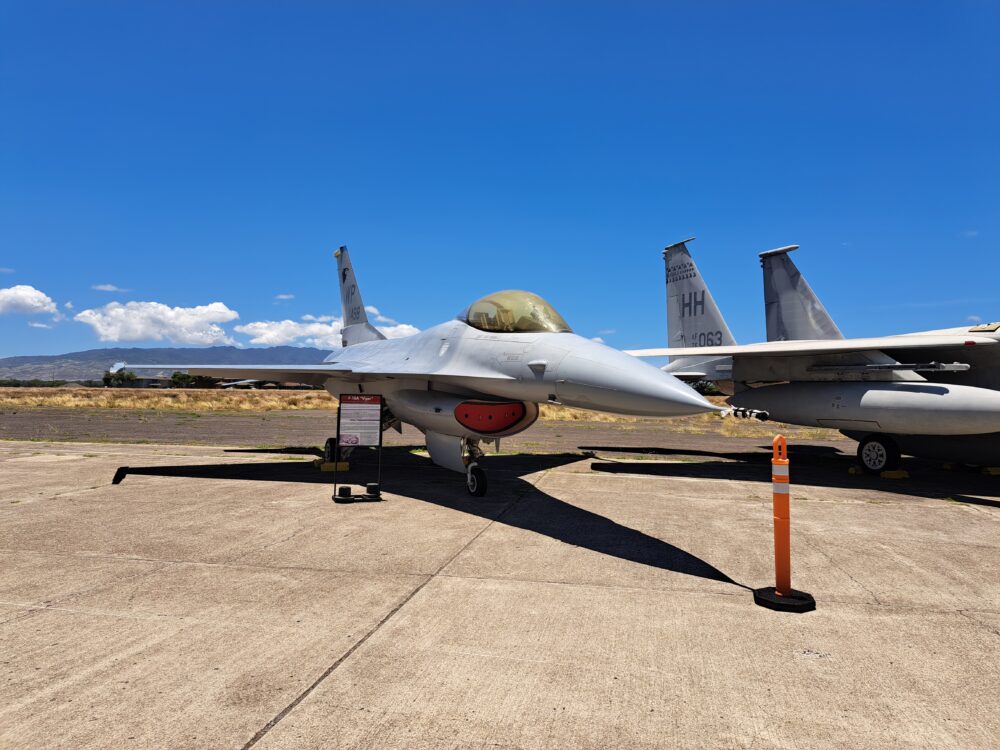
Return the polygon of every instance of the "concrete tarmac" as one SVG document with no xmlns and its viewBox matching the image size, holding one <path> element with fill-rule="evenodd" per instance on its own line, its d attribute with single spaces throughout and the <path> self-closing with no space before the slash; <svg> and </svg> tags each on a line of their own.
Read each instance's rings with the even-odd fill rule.
<svg viewBox="0 0 1000 750">
<path fill-rule="evenodd" d="M 771 486 L 766 452 L 743 445 L 732 453 L 674 448 L 634 455 L 599 448 L 594 456 L 489 456 L 490 495 L 468 497 L 461 477 L 436 468 L 404 447 L 385 449 L 382 503 L 339 505 L 330 501 L 332 475 L 313 470 L 303 454 L 205 447 L 0 441 L 0 748 L 996 748 L 1000 741 L 1000 478 L 920 469 L 909 482 L 852 477 L 833 446 L 792 446 L 793 583 L 817 597 L 818 609 L 803 615 L 756 608 L 749 589 L 773 584 Z M 374 467 L 368 458 L 351 467 L 354 482 L 371 481 Z"/>
</svg>

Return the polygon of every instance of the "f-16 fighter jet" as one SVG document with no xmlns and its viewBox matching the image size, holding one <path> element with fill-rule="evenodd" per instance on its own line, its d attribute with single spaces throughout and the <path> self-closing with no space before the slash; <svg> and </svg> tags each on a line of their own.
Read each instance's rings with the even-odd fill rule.
<svg viewBox="0 0 1000 750">
<path fill-rule="evenodd" d="M 666 370 L 685 380 L 711 380 L 729 395 L 732 407 L 767 412 L 771 419 L 792 424 L 834 428 L 859 442 L 858 457 L 865 471 L 876 473 L 897 467 L 901 453 L 976 464 L 1000 465 L 1000 332 L 1000 323 L 873 338 L 846 339 L 787 254 L 798 247 L 793 245 L 761 253 L 768 343 L 737 345 L 686 247 L 686 241 L 666 248 L 669 348 L 632 351 L 637 356 L 670 356 Z"/>
<path fill-rule="evenodd" d="M 425 434 L 427 448 L 434 464 L 466 474 L 468 491 L 477 496 L 486 492 L 486 475 L 478 463 L 482 455 L 479 443 L 513 435 L 530 427 L 538 417 L 540 403 L 561 404 L 584 409 L 639 416 L 674 417 L 721 410 L 674 377 L 624 353 L 574 334 L 564 319 L 542 298 L 527 291 L 499 291 L 475 301 L 455 319 L 408 337 L 389 340 L 369 322 L 348 251 L 342 246 L 336 253 L 343 311 L 342 348 L 317 365 L 255 366 L 162 364 L 127 368 L 182 371 L 215 378 L 316 384 L 335 395 L 342 393 L 380 394 L 384 399 L 383 430 L 408 422 Z"/>
</svg>

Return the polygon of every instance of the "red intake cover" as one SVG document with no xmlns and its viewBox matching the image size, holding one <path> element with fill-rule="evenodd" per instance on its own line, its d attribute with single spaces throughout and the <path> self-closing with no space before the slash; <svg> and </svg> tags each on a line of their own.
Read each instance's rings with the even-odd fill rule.
<svg viewBox="0 0 1000 750">
<path fill-rule="evenodd" d="M 525 405 L 521 402 L 502 402 L 504 403 L 467 401 L 459 404 L 454 411 L 455 418 L 462 426 L 483 434 L 490 434 L 504 431 L 512 427 L 522 420 L 526 414 Z"/>
</svg>

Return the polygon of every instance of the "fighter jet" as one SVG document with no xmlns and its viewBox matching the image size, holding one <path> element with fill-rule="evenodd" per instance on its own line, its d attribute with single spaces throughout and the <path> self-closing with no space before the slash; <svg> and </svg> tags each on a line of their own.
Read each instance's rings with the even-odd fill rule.
<svg viewBox="0 0 1000 750">
<path fill-rule="evenodd" d="M 737 345 L 687 249 L 688 240 L 666 248 L 669 348 L 629 351 L 636 356 L 670 356 L 666 370 L 685 380 L 711 380 L 729 395 L 733 407 L 767 413 L 770 419 L 791 424 L 834 428 L 859 442 L 858 459 L 866 472 L 877 473 L 898 467 L 901 453 L 968 463 L 1000 465 L 1000 346 L 1000 323 L 873 338 L 845 339 L 827 311 L 788 256 L 797 246 L 789 246 L 761 253 L 768 343 Z"/>
<path fill-rule="evenodd" d="M 405 338 L 388 339 L 369 321 L 346 246 L 335 252 L 343 311 L 342 348 L 317 365 L 203 365 L 165 364 L 134 366 L 129 368 L 180 371 L 217 378 L 317 384 L 333 395 L 348 393 L 380 394 L 384 400 L 383 430 L 407 422 L 424 433 L 430 457 L 435 464 L 465 474 L 468 491 L 474 495 L 485 495 L 488 480 L 479 462 L 482 456 L 481 443 L 520 433 L 536 421 L 541 403 L 560 404 L 590 410 L 649 417 L 672 417 L 722 411 L 676 378 L 624 353 L 575 334 L 556 310 L 542 298 L 528 291 L 507 290 L 489 294 L 472 303 L 454 319 Z"/>
</svg>

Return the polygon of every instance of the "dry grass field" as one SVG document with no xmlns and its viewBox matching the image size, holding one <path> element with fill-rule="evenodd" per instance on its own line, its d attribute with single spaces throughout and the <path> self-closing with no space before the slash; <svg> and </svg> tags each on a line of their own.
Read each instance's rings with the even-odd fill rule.
<svg viewBox="0 0 1000 750">
<path fill-rule="evenodd" d="M 254 412 L 316 410 L 335 410 L 338 401 L 324 391 L 188 389 L 91 388 L 0 388 L 0 408 L 121 409 L 196 412 Z M 566 421 L 630 422 L 636 419 L 558 406 L 542 405 L 542 418 Z"/>
<path fill-rule="evenodd" d="M 229 390 L 205 389 L 57 388 L 0 388 L 0 410 L 77 410 L 94 413 L 104 410 L 198 414 L 265 414 L 269 412 L 332 411 L 336 409 L 337 401 L 324 391 Z M 713 414 L 695 416 L 669 420 L 669 430 L 675 433 L 704 434 L 748 438 L 767 437 L 774 434 L 776 424 L 734 419 Z M 626 431 L 650 419 L 607 414 L 551 405 L 541 405 L 542 421 L 616 424 Z M 843 439 L 835 430 L 782 426 L 783 433 L 803 439 Z M 724 404 L 724 398 L 712 397 L 713 403 Z"/>
<path fill-rule="evenodd" d="M 129 388 L 0 388 L 0 408 L 127 409 L 196 412 L 258 412 L 312 409 L 336 409 L 336 401 L 323 391 L 233 390 L 213 389 L 151 389 Z"/>
</svg>

